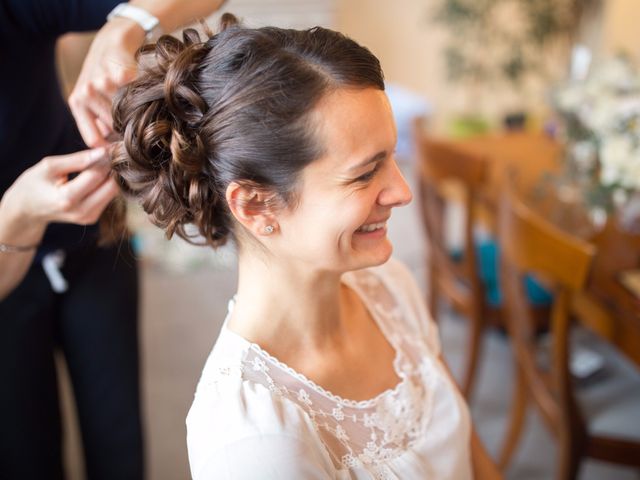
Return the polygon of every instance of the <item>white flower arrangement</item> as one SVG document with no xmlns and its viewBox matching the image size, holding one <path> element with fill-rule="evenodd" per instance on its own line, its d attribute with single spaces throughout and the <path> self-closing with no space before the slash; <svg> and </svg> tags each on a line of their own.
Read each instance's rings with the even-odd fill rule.
<svg viewBox="0 0 640 480">
<path fill-rule="evenodd" d="M 616 203 L 623 202 L 630 192 L 640 191 L 640 75 L 636 67 L 628 58 L 620 56 L 601 63 L 583 80 L 574 80 L 558 90 L 555 95 L 555 103 L 558 110 L 565 118 L 567 126 L 567 140 L 573 147 L 570 154 L 578 164 L 589 155 L 584 146 L 590 144 L 599 164 L 598 177 L 599 184 L 610 192 Z M 578 170 L 583 170 L 590 165 L 577 165 Z"/>
</svg>

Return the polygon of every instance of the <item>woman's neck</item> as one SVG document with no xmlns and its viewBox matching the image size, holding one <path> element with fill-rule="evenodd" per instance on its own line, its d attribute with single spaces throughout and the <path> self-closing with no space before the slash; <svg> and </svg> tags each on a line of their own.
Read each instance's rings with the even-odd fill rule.
<svg viewBox="0 0 640 480">
<path fill-rule="evenodd" d="M 241 255 L 239 263 L 239 281 L 235 309 L 229 321 L 229 328 L 249 340 L 262 346 L 276 354 L 286 355 L 322 349 L 340 342 L 346 327 L 343 320 L 345 316 L 341 310 L 346 293 L 341 284 L 339 273 L 310 271 L 307 265 L 286 266 L 264 259 Z"/>
</svg>

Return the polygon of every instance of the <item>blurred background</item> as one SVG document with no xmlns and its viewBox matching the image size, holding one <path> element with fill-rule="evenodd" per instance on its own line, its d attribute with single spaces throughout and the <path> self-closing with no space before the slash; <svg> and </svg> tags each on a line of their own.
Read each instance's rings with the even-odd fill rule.
<svg viewBox="0 0 640 480">
<path fill-rule="evenodd" d="M 430 242 L 432 238 L 420 204 L 422 151 L 415 149 L 417 134 L 448 141 L 490 157 L 493 151 L 507 163 L 494 162 L 491 178 L 503 177 L 501 170 L 520 161 L 519 154 L 531 149 L 525 161 L 537 171 L 526 194 L 531 204 L 544 204 L 550 196 L 559 198 L 544 215 L 585 238 L 594 238 L 613 220 L 632 240 L 612 249 L 625 257 L 610 268 L 615 275 L 640 268 L 638 242 L 640 155 L 636 151 L 640 136 L 640 78 L 635 67 L 640 58 L 640 3 L 636 0 L 352 0 L 229 0 L 222 11 L 233 12 L 249 26 L 272 25 L 299 29 L 319 25 L 339 30 L 372 50 L 382 63 L 399 132 L 397 158 L 417 197 L 411 205 L 394 213 L 389 229 L 396 255 L 411 268 L 426 296 L 430 286 Z M 133 205 L 129 215 L 142 265 L 142 371 L 148 478 L 157 480 L 189 478 L 184 422 L 202 366 L 220 330 L 236 282 L 235 253 L 230 246 L 217 252 L 191 246 L 177 239 L 168 242 Z M 597 428 L 640 438 L 640 343 L 625 346 L 639 354 L 631 357 L 614 342 L 602 341 L 588 328 L 578 328 L 573 340 L 582 353 L 584 374 L 576 373 L 576 394 L 584 411 L 597 418 Z M 504 438 L 511 401 L 515 366 L 504 322 L 484 334 L 482 354 L 476 359 L 475 388 L 469 399 L 476 427 L 491 453 L 497 458 Z M 522 437 L 505 471 L 508 479 L 552 479 L 558 455 L 555 439 L 535 409 L 528 410 Z M 470 322 L 443 298 L 436 306 L 446 357 L 461 382 L 467 365 Z M 70 34 L 60 41 L 58 50 L 59 68 L 65 91 L 70 93 L 92 35 Z M 460 189 L 452 188 L 442 233 L 447 247 L 452 253 L 464 249 L 465 204 Z M 71 421 L 65 426 L 67 462 L 71 479 L 83 479 L 77 429 L 73 419 L 70 385 L 64 377 L 61 387 Z M 579 479 L 639 479 L 639 471 L 588 459 L 582 464 Z M 625 299 L 631 332 L 640 334 L 640 301 L 630 295 Z M 495 237 L 489 214 L 472 229 L 475 240 Z M 540 151 L 540 158 L 530 152 L 548 141 L 559 147 Z M 617 315 L 615 298 L 601 301 Z M 206 21 L 215 29 L 219 13 Z M 498 185 L 487 179 L 486 188 Z M 495 147 L 509 141 L 510 148 Z M 548 170 L 537 166 L 550 162 Z"/>
</svg>

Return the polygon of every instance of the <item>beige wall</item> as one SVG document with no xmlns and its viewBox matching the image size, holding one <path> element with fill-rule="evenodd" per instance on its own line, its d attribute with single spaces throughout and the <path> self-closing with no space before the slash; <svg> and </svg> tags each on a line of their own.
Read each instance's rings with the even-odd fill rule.
<svg viewBox="0 0 640 480">
<path fill-rule="evenodd" d="M 397 0 L 393 2 L 382 0 L 337 0 L 336 11 L 336 28 L 370 48 L 381 61 L 388 81 L 402 85 L 423 95 L 433 104 L 437 111 L 444 109 L 451 100 L 441 94 L 447 90 L 442 74 L 444 70 L 440 51 L 444 44 L 444 35 L 433 27 L 429 19 L 432 2 L 423 0 Z"/>
<path fill-rule="evenodd" d="M 442 27 L 431 22 L 430 16 L 436 0 L 336 0 L 336 27 L 370 48 L 381 60 L 387 79 L 416 91 L 432 102 L 436 109 L 436 124 L 442 128 L 448 117 L 467 111 L 479 111 L 489 117 L 497 120 L 504 111 L 520 108 L 524 108 L 538 116 L 544 116 L 547 111 L 545 97 L 553 81 L 528 81 L 523 93 L 513 92 L 506 84 L 474 90 L 447 82 L 441 52 L 446 40 L 446 34 Z M 604 0 L 602 12 L 586 23 L 581 39 L 594 49 L 598 58 L 623 48 L 640 57 L 640 29 L 635 26 L 640 17 L 640 0 Z M 563 78 L 567 65 L 565 49 L 559 45 L 548 57 L 550 78 Z"/>
<path fill-rule="evenodd" d="M 79 74 L 84 60 L 94 36 L 94 33 L 71 33 L 63 36 L 58 40 L 56 52 L 57 66 L 62 90 L 65 98 L 70 94 Z"/>
<path fill-rule="evenodd" d="M 529 83 L 523 95 L 516 94 L 507 86 L 502 85 L 484 89 L 471 89 L 450 83 L 446 79 L 441 51 L 446 42 L 446 31 L 439 25 L 434 25 L 430 18 L 436 0 L 333 0 L 335 7 L 335 28 L 346 33 L 370 48 L 381 60 L 388 81 L 398 84 L 415 91 L 430 101 L 435 106 L 436 126 L 442 126 L 450 116 L 468 111 L 479 111 L 490 117 L 498 118 L 503 111 L 523 107 L 541 116 L 546 112 L 545 95 L 549 87 L 543 82 Z M 622 50 L 627 51 L 640 60 L 640 29 L 635 25 L 640 18 L 640 0 L 603 0 L 602 12 L 585 22 L 580 40 L 592 48 L 597 59 Z M 64 82 L 67 89 L 76 76 L 89 39 L 85 36 L 71 35 L 61 43 L 60 57 Z M 557 51 L 550 64 L 551 73 L 562 79 L 566 61 Z M 226 9 L 233 11 L 234 0 L 230 0 Z"/>
<path fill-rule="evenodd" d="M 435 107 L 436 128 L 442 128 L 449 117 L 461 114 L 478 112 L 497 121 L 504 111 L 524 109 L 540 112 L 544 104 L 539 100 L 544 96 L 545 88 L 539 83 L 527 82 L 523 95 L 512 92 L 508 85 L 495 85 L 472 87 L 450 83 L 446 77 L 446 69 L 441 52 L 447 41 L 446 29 L 430 20 L 436 0 L 397 0 L 393 2 L 381 0 L 337 0 L 336 27 L 368 47 L 380 58 L 388 81 L 402 85 L 419 93 L 429 100 Z"/>
<path fill-rule="evenodd" d="M 640 20 L 640 0 L 605 0 L 605 11 L 602 29 L 602 44 L 601 48 L 603 54 L 611 54 L 623 51 L 632 55 L 638 61 L 640 61 L 640 29 L 637 24 Z"/>
</svg>

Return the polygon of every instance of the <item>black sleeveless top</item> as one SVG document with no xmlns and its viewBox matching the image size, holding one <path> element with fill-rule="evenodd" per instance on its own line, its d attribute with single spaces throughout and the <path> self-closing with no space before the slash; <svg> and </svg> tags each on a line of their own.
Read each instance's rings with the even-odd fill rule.
<svg viewBox="0 0 640 480">
<path fill-rule="evenodd" d="M 107 14 L 117 4 L 119 0 L 0 0 L 0 195 L 2 195 L 22 172 L 46 156 L 70 153 L 86 148 L 66 103 L 62 96 L 55 65 L 55 45 L 58 37 L 68 32 L 97 30 L 104 24 Z M 84 227 L 66 224 L 53 224 L 48 227 L 38 255 L 60 248 L 70 250 L 96 240 L 97 226 Z"/>
</svg>

